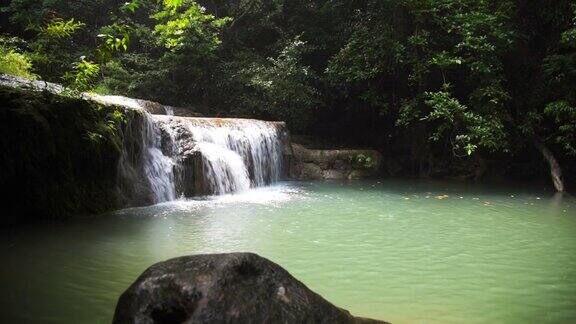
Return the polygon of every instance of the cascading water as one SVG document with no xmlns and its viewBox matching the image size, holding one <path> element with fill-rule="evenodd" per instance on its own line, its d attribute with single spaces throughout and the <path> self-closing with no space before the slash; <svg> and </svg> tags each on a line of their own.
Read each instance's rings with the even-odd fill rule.
<svg viewBox="0 0 576 324">
<path fill-rule="evenodd" d="M 282 173 L 283 135 L 283 124 L 263 121 L 242 119 L 190 118 L 180 117 L 153 116 L 175 142 L 181 156 L 186 152 L 192 151 L 197 153 L 198 165 L 196 169 L 198 182 L 197 191 L 201 193 L 210 193 L 221 194 L 241 191 L 253 187 L 267 185 L 280 179 Z"/>
<path fill-rule="evenodd" d="M 119 164 L 121 182 L 120 189 L 122 196 L 132 205 L 155 203 L 174 200 L 176 196 L 174 181 L 174 160 L 170 157 L 163 154 L 162 147 L 162 139 L 160 130 L 154 123 L 152 115 L 144 111 L 139 111 L 138 117 L 128 120 L 128 124 L 124 132 L 124 147 Z"/>
<path fill-rule="evenodd" d="M 159 202 L 173 200 L 176 198 L 175 193 L 173 168 L 174 164 L 173 159 L 164 155 L 161 149 L 161 135 L 159 129 L 154 124 L 148 114 L 145 114 L 145 121 L 146 129 L 143 135 L 143 138 L 147 152 L 144 155 L 144 171 L 149 182 L 150 186 L 155 198 L 155 202 Z"/>
<path fill-rule="evenodd" d="M 82 99 L 91 100 L 108 105 L 122 106 L 128 116 L 123 129 L 123 146 L 118 167 L 118 194 L 123 205 L 134 206 L 158 203 L 173 200 L 181 196 L 187 196 L 231 193 L 269 184 L 279 180 L 283 173 L 283 156 L 287 132 L 283 123 L 258 121 L 258 120 L 185 117 L 176 117 L 175 113 L 194 114 L 184 109 L 167 106 L 149 101 L 118 96 L 105 96 L 83 92 Z M 16 77 L 0 75 L 0 84 L 52 92 L 58 94 L 66 89 L 59 85 L 42 81 L 32 81 Z"/>
<path fill-rule="evenodd" d="M 242 191 L 250 188 L 250 180 L 247 168 L 241 156 L 240 155 L 224 146 L 208 142 L 201 142 L 196 144 L 197 150 L 202 153 L 203 164 L 202 168 L 207 185 L 210 190 L 217 194 Z"/>
<path fill-rule="evenodd" d="M 280 123 L 243 119 L 197 118 L 171 116 L 174 110 L 170 107 L 162 106 L 161 112 L 157 104 L 135 99 L 113 96 L 97 96 L 93 99 L 104 103 L 120 105 L 138 112 L 129 120 L 124 132 L 124 148 L 121 158 L 119 168 L 121 182 L 119 186 L 121 194 L 129 205 L 156 203 L 173 200 L 180 196 L 233 193 L 272 183 L 279 180 L 282 175 L 283 159 L 284 124 Z M 150 105 L 155 111 L 166 115 L 150 114 L 147 110 Z"/>
</svg>

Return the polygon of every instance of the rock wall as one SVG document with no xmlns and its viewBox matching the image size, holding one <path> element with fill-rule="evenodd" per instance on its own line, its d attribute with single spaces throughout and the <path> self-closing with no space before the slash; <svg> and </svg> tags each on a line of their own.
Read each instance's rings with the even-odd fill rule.
<svg viewBox="0 0 576 324">
<path fill-rule="evenodd" d="M 120 297 L 116 309 L 113 323 L 282 323 L 386 323 L 381 321 L 355 317 L 347 311 L 337 307 L 312 291 L 277 264 L 252 253 L 232 253 L 230 254 L 198 255 L 181 257 L 158 263 L 147 269 Z"/>
<path fill-rule="evenodd" d="M 362 179 L 376 177 L 380 175 L 382 161 L 382 157 L 380 153 L 374 150 L 319 150 L 309 149 L 300 144 L 292 143 L 291 147 L 292 151 L 290 157 L 290 177 L 299 180 L 342 179 Z"/>
<path fill-rule="evenodd" d="M 39 81 L 33 81 L 0 74 L 0 151 L 2 155 L 0 162 L 0 187 L 8 189 L 4 210 L 0 218 L 0 225 L 39 219 L 60 219 L 76 216 L 100 213 L 122 207 L 147 205 L 158 202 L 158 186 L 150 183 L 150 174 L 155 172 L 149 168 L 151 157 L 151 140 L 155 137 L 150 111 L 166 113 L 174 108 L 147 101 L 116 96 L 102 96 L 91 94 L 70 94 L 60 85 Z"/>
<path fill-rule="evenodd" d="M 100 105 L 91 101 L 57 95 L 46 91 L 42 92 L 24 90 L 0 85 L 0 186 L 3 190 L 3 209 L 0 218 L 0 223 L 10 223 L 37 218 L 64 218 L 71 215 L 99 213 L 120 206 L 116 194 L 117 168 L 123 143 L 120 131 L 123 121 L 131 117 L 119 107 Z"/>
</svg>

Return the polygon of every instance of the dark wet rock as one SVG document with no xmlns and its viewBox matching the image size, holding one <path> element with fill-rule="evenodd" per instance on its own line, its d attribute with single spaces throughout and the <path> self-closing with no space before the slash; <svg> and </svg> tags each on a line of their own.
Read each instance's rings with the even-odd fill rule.
<svg viewBox="0 0 576 324">
<path fill-rule="evenodd" d="M 201 180 L 199 173 L 201 170 L 201 161 L 202 159 L 200 153 L 193 148 L 189 148 L 189 149 L 181 153 L 177 166 L 174 173 L 177 179 L 176 184 L 178 188 L 178 192 L 182 194 L 185 197 L 192 197 L 203 193 L 198 187 Z"/>
<path fill-rule="evenodd" d="M 341 179 L 363 179 L 376 177 L 380 175 L 382 161 L 382 157 L 380 153 L 374 150 L 354 150 L 348 149 L 326 150 L 308 149 L 302 145 L 293 143 L 291 146 L 292 150 L 290 169 L 290 174 L 291 178 L 302 180 Z"/>
<path fill-rule="evenodd" d="M 121 129 L 123 125 L 119 123 L 112 129 L 106 117 L 119 112 L 125 120 L 133 118 L 131 114 L 118 111 L 116 107 L 103 106 L 91 101 L 58 95 L 48 91 L 37 91 L 0 82 L 0 146 L 2 153 L 0 160 L 0 188 L 4 188 L 3 203 L 3 210 L 0 216 L 0 225 L 28 222 L 40 219 L 62 219 L 84 215 L 101 213 L 121 206 L 116 188 L 118 178 L 117 167 L 122 155 L 123 143 Z"/>
<path fill-rule="evenodd" d="M 309 180 L 319 180 L 324 179 L 324 175 L 323 171 L 319 165 L 311 163 L 294 162 L 291 168 L 292 177 L 297 179 L 304 180 L 304 179 Z"/>
<path fill-rule="evenodd" d="M 117 305 L 113 323 L 299 323 L 385 323 L 381 321 L 354 317 L 347 311 L 333 305 L 317 294 L 313 292 L 278 265 L 255 254 L 246 253 L 199 255 L 180 257 L 156 264 L 147 269 L 121 296 Z"/>
</svg>

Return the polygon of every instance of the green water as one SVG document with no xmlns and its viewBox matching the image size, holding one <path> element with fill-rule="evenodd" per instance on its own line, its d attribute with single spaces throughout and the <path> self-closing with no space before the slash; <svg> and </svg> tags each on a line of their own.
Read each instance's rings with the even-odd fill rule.
<svg viewBox="0 0 576 324">
<path fill-rule="evenodd" d="M 42 224 L 1 233 L 0 248 L 3 258 L 0 272 L 0 323 L 110 323 L 117 297 L 145 268 L 155 262 L 186 254 L 240 251 L 253 251 L 278 263 L 311 288 L 332 302 L 358 315 L 383 319 L 397 323 L 576 323 L 576 198 L 518 187 L 484 189 L 460 184 L 428 183 L 404 181 L 285 183 L 275 187 L 258 189 L 242 195 L 220 197 L 201 201 L 180 201 L 151 207 L 123 210 L 104 217 L 58 224 Z"/>
</svg>

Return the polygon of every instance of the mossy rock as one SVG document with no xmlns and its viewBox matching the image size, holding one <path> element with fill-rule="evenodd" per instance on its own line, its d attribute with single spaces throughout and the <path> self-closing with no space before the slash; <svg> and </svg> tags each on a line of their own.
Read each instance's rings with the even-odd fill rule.
<svg viewBox="0 0 576 324">
<path fill-rule="evenodd" d="M 0 161 L 0 186 L 6 190 L 4 199 L 5 205 L 1 220 L 3 223 L 41 218 L 58 219 L 77 215 L 98 213 L 117 207 L 116 189 L 117 167 L 122 148 L 121 128 L 126 118 L 125 113 L 121 108 L 114 106 L 104 106 L 88 100 L 43 92 L 0 86 L 0 150 L 2 154 Z"/>
</svg>

